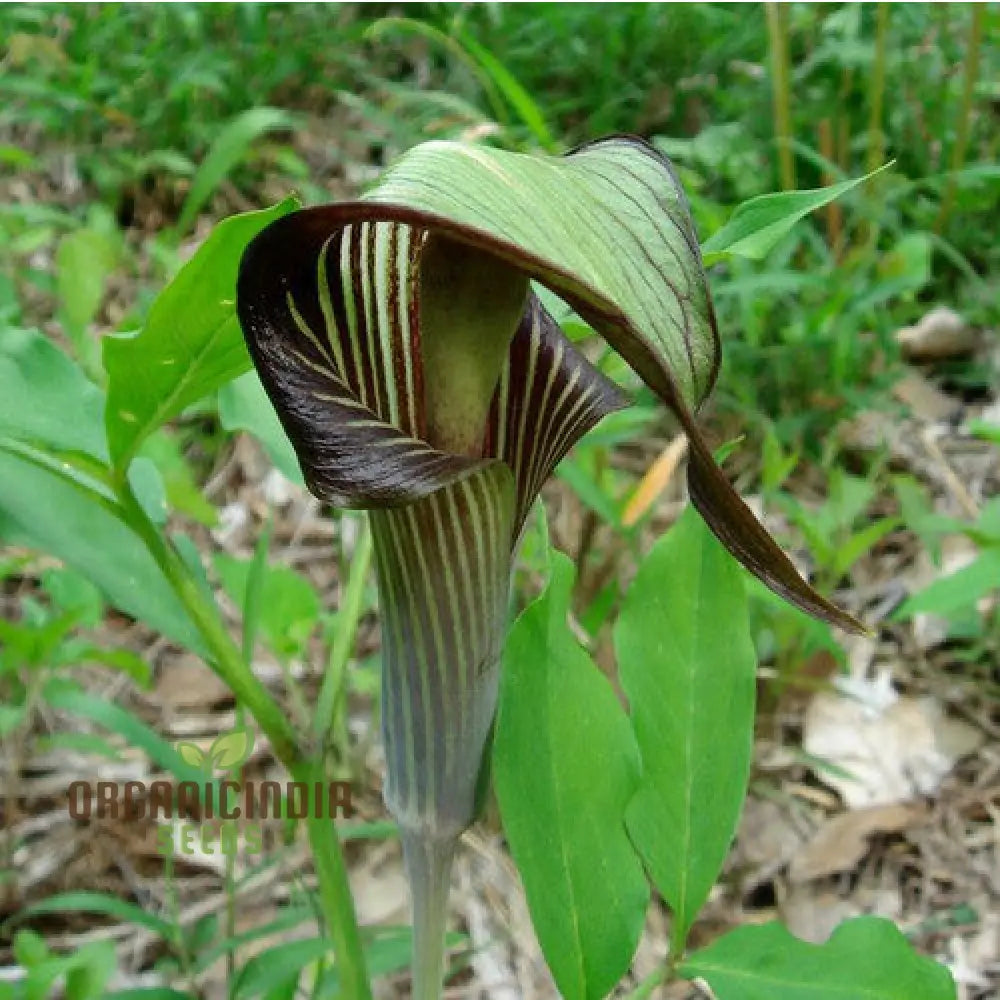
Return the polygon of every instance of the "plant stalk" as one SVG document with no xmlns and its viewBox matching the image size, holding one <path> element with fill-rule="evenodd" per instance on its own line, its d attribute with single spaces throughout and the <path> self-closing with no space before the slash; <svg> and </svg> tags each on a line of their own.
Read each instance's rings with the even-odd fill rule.
<svg viewBox="0 0 1000 1000">
<path fill-rule="evenodd" d="M 401 836 L 407 872 L 411 888 L 413 933 L 412 1000 L 441 1000 L 444 968 L 446 920 L 452 862 L 458 838 L 437 839 L 426 835 L 424 831 L 402 831 Z"/>
<path fill-rule="evenodd" d="M 772 99 L 775 135 L 778 155 L 780 181 L 783 190 L 794 190 L 796 186 L 794 160 L 790 141 L 792 136 L 789 85 L 787 26 L 787 12 L 780 3 L 768 2 L 765 6 L 771 61 Z"/>
<path fill-rule="evenodd" d="M 333 945 L 335 964 L 342 995 L 349 1000 L 371 1000 L 372 996 L 362 942 L 342 848 L 333 819 L 321 817 L 321 803 L 313 801 L 307 813 L 307 830 L 316 869 L 320 902 L 327 933 Z M 296 777 L 309 782 L 311 800 L 317 780 L 322 783 L 325 774 L 321 757 L 314 765 L 302 765 Z"/>
<path fill-rule="evenodd" d="M 886 68 L 886 45 L 889 16 L 889 4 L 881 1 L 877 6 L 877 16 L 875 50 L 875 55 L 870 84 L 869 98 L 870 108 L 868 135 L 867 171 L 872 172 L 882 165 L 885 157 L 883 120 L 883 110 Z M 870 191 L 877 179 L 873 178 L 867 183 Z"/>
<path fill-rule="evenodd" d="M 233 692 L 236 700 L 250 712 L 267 737 L 277 758 L 283 763 L 295 780 L 308 782 L 311 795 L 316 777 L 322 778 L 322 760 L 312 763 L 304 757 L 292 725 L 251 670 L 224 625 L 215 607 L 207 604 L 199 587 L 177 552 L 161 534 L 142 508 L 125 478 L 116 480 L 116 492 L 128 522 L 142 539 L 199 631 L 212 656 L 211 666 Z M 308 811 L 307 828 L 318 880 L 320 904 L 333 949 L 343 996 L 348 1000 L 371 1000 L 372 996 L 358 924 L 341 845 L 332 820 L 318 817 L 314 802 Z"/>
<path fill-rule="evenodd" d="M 978 80 L 981 45 L 987 8 L 985 4 L 973 4 L 972 9 L 972 18 L 966 52 L 962 104 L 955 143 L 952 153 L 949 176 L 941 206 L 934 228 L 936 233 L 942 233 L 952 210 L 957 182 L 955 174 L 964 166 L 970 134 L 974 93 Z"/>
</svg>

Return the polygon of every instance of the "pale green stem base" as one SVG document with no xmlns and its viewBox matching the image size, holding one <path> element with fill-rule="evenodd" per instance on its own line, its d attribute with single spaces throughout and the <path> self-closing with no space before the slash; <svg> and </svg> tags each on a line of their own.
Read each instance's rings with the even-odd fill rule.
<svg viewBox="0 0 1000 1000">
<path fill-rule="evenodd" d="M 451 868 L 458 837 L 439 840 L 415 833 L 403 831 L 401 837 L 412 896 L 413 951 L 412 980 L 412 1000 L 441 1000 L 444 968 L 445 937 Z"/>
</svg>

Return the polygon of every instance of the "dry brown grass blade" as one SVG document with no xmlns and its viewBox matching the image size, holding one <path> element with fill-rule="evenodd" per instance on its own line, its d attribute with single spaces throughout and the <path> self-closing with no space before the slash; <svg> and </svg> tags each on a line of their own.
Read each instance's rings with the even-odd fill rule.
<svg viewBox="0 0 1000 1000">
<path fill-rule="evenodd" d="M 666 446 L 641 479 L 626 505 L 621 521 L 626 528 L 636 524 L 650 509 L 669 484 L 687 451 L 688 444 L 686 435 L 679 434 Z"/>
</svg>

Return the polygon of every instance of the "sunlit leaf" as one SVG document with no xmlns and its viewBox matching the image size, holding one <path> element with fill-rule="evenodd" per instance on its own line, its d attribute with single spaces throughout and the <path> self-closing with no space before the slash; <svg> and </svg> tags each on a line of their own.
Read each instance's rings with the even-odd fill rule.
<svg viewBox="0 0 1000 1000">
<path fill-rule="evenodd" d="M 813 190 L 779 192 L 755 197 L 739 205 L 728 222 L 705 242 L 702 249 L 706 255 L 732 254 L 753 259 L 761 259 L 789 232 L 798 221 L 815 210 L 828 204 L 893 165 L 888 163 L 867 175 Z"/>
</svg>

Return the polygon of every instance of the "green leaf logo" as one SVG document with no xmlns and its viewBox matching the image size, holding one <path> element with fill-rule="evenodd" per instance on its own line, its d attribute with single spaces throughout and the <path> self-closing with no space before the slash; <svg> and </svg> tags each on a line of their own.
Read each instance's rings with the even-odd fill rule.
<svg viewBox="0 0 1000 1000">
<path fill-rule="evenodd" d="M 175 745 L 177 750 L 184 762 L 194 767 L 201 768 L 204 766 L 205 758 L 205 754 L 198 746 L 193 743 L 187 742 L 180 742 Z"/>
<path fill-rule="evenodd" d="M 237 728 L 231 732 L 220 735 L 211 745 L 209 752 L 214 767 L 225 769 L 233 769 L 243 763 L 249 756 L 253 748 L 253 734 L 250 730 Z"/>
</svg>

